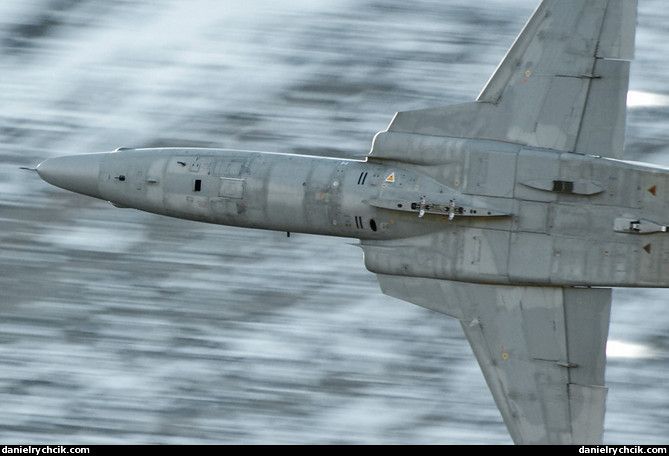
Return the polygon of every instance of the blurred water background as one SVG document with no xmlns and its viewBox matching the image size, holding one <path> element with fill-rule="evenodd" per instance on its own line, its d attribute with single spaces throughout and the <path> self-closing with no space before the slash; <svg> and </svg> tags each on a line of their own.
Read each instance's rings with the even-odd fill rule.
<svg viewBox="0 0 669 456">
<path fill-rule="evenodd" d="M 118 147 L 204 146 L 344 156 L 365 156 L 375 132 L 385 129 L 396 111 L 471 101 L 478 94 L 539 0 L 415 0 L 253 0 L 242 2 L 223 0 L 2 0 L 0 14 L 0 442 L 7 444 L 501 444 L 511 442 L 460 328 L 456 321 L 381 295 L 374 276 L 365 270 L 354 240 L 238 229 L 181 221 L 119 208 L 48 186 L 33 173 L 18 170 L 57 155 L 114 150 Z M 668 444 L 669 440 L 669 290 L 615 290 L 609 341 L 607 379 L 609 389 L 605 444 Z M 627 144 L 629 157 L 669 165 L 669 13 L 664 0 L 640 0 L 637 55 L 632 72 Z"/>
</svg>

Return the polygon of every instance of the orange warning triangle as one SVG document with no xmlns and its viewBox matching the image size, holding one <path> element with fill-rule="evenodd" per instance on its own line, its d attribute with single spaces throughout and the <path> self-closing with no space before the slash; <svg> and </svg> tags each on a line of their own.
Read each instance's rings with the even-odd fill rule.
<svg viewBox="0 0 669 456">
<path fill-rule="evenodd" d="M 656 195 L 656 185 L 654 185 L 647 190 L 654 196 Z"/>
<path fill-rule="evenodd" d="M 395 181 L 394 172 L 390 174 L 385 180 L 387 182 L 393 182 Z"/>
</svg>

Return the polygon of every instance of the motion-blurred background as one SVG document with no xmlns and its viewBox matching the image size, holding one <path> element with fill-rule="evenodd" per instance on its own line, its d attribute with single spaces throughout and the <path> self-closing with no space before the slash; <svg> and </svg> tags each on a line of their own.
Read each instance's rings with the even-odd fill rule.
<svg viewBox="0 0 669 456">
<path fill-rule="evenodd" d="M 396 111 L 471 101 L 479 92 L 540 0 L 415 0 L 251 0 L 244 2 L 228 0 L 3 0 L 0 4 L 0 441 L 6 444 L 214 444 L 219 443 L 390 444 L 511 443 L 458 323 L 444 316 L 381 295 L 374 276 L 365 270 L 356 241 L 205 225 L 121 209 L 50 187 L 31 172 L 18 170 L 57 155 L 114 150 L 118 147 L 203 146 L 345 156 L 365 156 L 377 131 L 385 129 Z M 617 290 L 614 294 L 607 376 L 609 391 L 604 443 L 669 444 L 669 290 Z M 640 0 L 637 56 L 632 72 L 627 144 L 629 157 L 669 166 L 669 13 L 665 0 Z"/>
</svg>

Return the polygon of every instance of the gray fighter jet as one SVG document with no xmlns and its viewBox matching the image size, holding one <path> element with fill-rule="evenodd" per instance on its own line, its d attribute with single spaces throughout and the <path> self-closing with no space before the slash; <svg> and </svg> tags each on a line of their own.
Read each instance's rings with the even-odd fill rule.
<svg viewBox="0 0 669 456">
<path fill-rule="evenodd" d="M 122 149 L 112 152 L 52 158 L 38 165 L 37 171 L 45 181 L 65 189 L 156 214 L 225 225 L 355 238 L 360 240 L 366 267 L 376 275 L 384 293 L 459 319 L 513 440 L 517 443 L 598 444 L 602 439 L 607 389 L 604 385 L 605 351 L 610 315 L 611 287 L 669 287 L 669 170 L 623 160 L 626 102 L 636 23 L 636 0 L 546 0 L 541 3 L 475 102 L 460 105 L 397 113 L 387 129 L 377 134 L 365 161 L 284 154 L 193 148 Z"/>
</svg>

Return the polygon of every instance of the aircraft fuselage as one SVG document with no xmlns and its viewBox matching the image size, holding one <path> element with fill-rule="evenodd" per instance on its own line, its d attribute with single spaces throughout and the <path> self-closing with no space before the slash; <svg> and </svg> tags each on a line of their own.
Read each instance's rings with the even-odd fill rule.
<svg viewBox="0 0 669 456">
<path fill-rule="evenodd" d="M 483 283 L 567 286 L 669 286 L 667 229 L 669 183 L 666 169 L 579 154 L 557 152 L 494 141 L 421 136 L 402 133 L 385 132 L 378 134 L 372 151 L 365 161 L 285 154 L 212 149 L 132 149 L 51 159 L 39 164 L 38 171 L 45 180 L 59 187 L 148 212 L 209 223 L 292 232 L 358 238 L 365 253 L 365 267 L 378 274 L 422 277 Z M 404 148 L 423 148 L 422 153 L 411 152 L 412 162 L 402 161 Z M 402 239 L 413 238 L 405 247 Z"/>
</svg>

